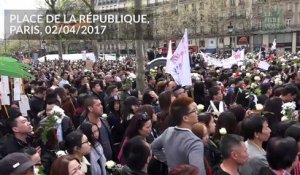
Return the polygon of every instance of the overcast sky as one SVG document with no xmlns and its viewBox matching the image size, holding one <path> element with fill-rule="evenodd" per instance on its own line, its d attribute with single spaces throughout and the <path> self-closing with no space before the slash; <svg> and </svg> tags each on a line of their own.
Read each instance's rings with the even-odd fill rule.
<svg viewBox="0 0 300 175">
<path fill-rule="evenodd" d="M 44 2 L 44 0 L 0 0 L 0 38 L 3 39 L 4 37 L 4 10 L 23 10 L 21 9 L 28 10 L 34 10 L 40 8 Z"/>
</svg>

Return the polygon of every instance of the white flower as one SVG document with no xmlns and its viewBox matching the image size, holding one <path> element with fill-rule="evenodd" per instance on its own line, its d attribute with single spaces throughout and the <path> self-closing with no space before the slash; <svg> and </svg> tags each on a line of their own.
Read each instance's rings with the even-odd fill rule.
<svg viewBox="0 0 300 175">
<path fill-rule="evenodd" d="M 288 119 L 288 117 L 286 116 L 282 116 L 281 119 L 281 121 L 287 121 Z"/>
<path fill-rule="evenodd" d="M 257 87 L 257 84 L 255 83 L 251 83 L 250 85 L 250 89 L 251 88 L 253 89 Z"/>
<path fill-rule="evenodd" d="M 249 77 L 252 75 L 250 73 L 246 73 L 246 76 Z"/>
<path fill-rule="evenodd" d="M 221 128 L 219 131 L 220 134 L 223 135 L 227 134 L 227 132 L 226 128 Z"/>
<path fill-rule="evenodd" d="M 103 113 L 102 116 L 102 118 L 106 119 L 108 116 L 106 113 Z"/>
<path fill-rule="evenodd" d="M 220 73 L 220 70 L 216 70 L 216 73 Z"/>
<path fill-rule="evenodd" d="M 284 66 L 287 64 L 283 63 L 280 65 Z"/>
<path fill-rule="evenodd" d="M 155 66 L 154 69 L 157 70 L 157 66 Z"/>
<path fill-rule="evenodd" d="M 220 114 L 220 112 L 212 112 L 212 114 L 218 117 Z"/>
<path fill-rule="evenodd" d="M 200 104 L 198 106 L 197 104 L 197 109 L 200 113 L 203 109 L 204 111 L 204 105 Z"/>
<path fill-rule="evenodd" d="M 256 110 L 261 111 L 263 109 L 263 105 L 261 104 L 256 104 L 255 106 Z"/>
<path fill-rule="evenodd" d="M 67 152 L 60 150 L 55 153 L 57 157 L 60 157 L 66 155 L 66 153 Z"/>
<path fill-rule="evenodd" d="M 260 81 L 261 80 L 259 76 L 255 76 L 254 79 L 256 81 Z"/>
<path fill-rule="evenodd" d="M 242 75 L 242 73 L 240 72 L 237 74 Z"/>
<path fill-rule="evenodd" d="M 150 69 L 150 72 L 156 72 L 156 70 L 152 69 Z"/>
<path fill-rule="evenodd" d="M 260 70 L 257 70 L 256 73 L 259 74 L 260 72 Z"/>
<path fill-rule="evenodd" d="M 106 167 L 109 169 L 111 169 L 117 164 L 113 161 L 107 161 L 106 163 Z"/>
<path fill-rule="evenodd" d="M 266 74 L 262 72 L 259 74 L 264 77 L 266 77 Z"/>
<path fill-rule="evenodd" d="M 245 70 L 246 68 L 247 67 L 243 65 L 242 67 L 241 65 L 241 70 Z"/>
</svg>

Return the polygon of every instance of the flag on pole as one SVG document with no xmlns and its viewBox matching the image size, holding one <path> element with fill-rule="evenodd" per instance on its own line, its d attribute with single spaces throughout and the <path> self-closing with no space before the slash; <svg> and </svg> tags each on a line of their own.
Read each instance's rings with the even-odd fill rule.
<svg viewBox="0 0 300 175">
<path fill-rule="evenodd" d="M 274 39 L 273 42 L 271 49 L 271 51 L 276 50 L 276 39 Z"/>
<path fill-rule="evenodd" d="M 188 36 L 187 29 L 185 29 L 185 31 L 184 35 L 174 53 L 167 64 L 166 70 L 168 70 L 167 73 L 171 74 L 177 84 L 183 86 L 192 85 L 191 78 L 191 73 L 189 56 L 188 41 Z"/>
</svg>

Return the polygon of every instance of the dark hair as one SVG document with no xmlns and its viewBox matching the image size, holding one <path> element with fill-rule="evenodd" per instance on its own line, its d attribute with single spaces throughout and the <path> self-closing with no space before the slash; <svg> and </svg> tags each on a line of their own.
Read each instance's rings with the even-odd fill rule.
<svg viewBox="0 0 300 175">
<path fill-rule="evenodd" d="M 62 101 L 66 99 L 67 97 L 67 95 L 64 89 L 65 88 L 58 87 L 60 88 L 56 88 L 54 91 L 58 94 Z"/>
<path fill-rule="evenodd" d="M 210 100 L 213 100 L 213 97 L 216 95 L 218 95 L 218 90 L 219 92 L 220 88 L 219 86 L 214 86 L 210 88 L 209 91 L 209 96 Z"/>
<path fill-rule="evenodd" d="M 76 92 L 77 90 L 78 92 L 77 88 L 76 88 L 72 86 L 71 86 L 69 90 L 70 93 L 72 94 Z"/>
<path fill-rule="evenodd" d="M 60 102 L 59 102 L 57 93 L 58 92 L 55 91 L 51 92 L 47 94 L 45 99 L 47 100 L 45 100 L 46 104 L 50 105 L 54 104 L 60 106 Z"/>
<path fill-rule="evenodd" d="M 291 167 L 297 155 L 298 151 L 297 143 L 295 139 L 291 137 L 282 138 L 278 137 L 272 137 L 269 141 L 267 147 L 267 151 L 266 155 L 269 165 L 272 169 L 277 170 L 285 169 Z"/>
<path fill-rule="evenodd" d="M 227 159 L 229 158 L 232 151 L 235 146 L 240 146 L 243 141 L 243 137 L 240 136 L 235 134 L 227 134 L 222 138 L 221 143 L 220 150 L 223 157 L 223 159 Z"/>
<path fill-rule="evenodd" d="M 82 132 L 82 133 L 86 135 L 88 140 L 91 144 L 94 147 L 97 142 L 98 141 L 94 138 L 92 128 L 94 125 L 97 126 L 98 129 L 98 126 L 89 122 L 90 121 L 86 121 L 84 122 L 80 125 L 80 129 Z M 100 130 L 99 132 L 99 138 L 100 136 Z"/>
<path fill-rule="evenodd" d="M 85 106 L 87 113 L 89 111 L 88 108 L 89 107 L 93 105 L 94 104 L 94 100 L 99 100 L 99 98 L 93 95 L 87 95 L 85 98 L 84 102 L 84 106 Z"/>
<path fill-rule="evenodd" d="M 282 121 L 277 124 L 275 128 L 273 128 L 272 133 L 272 137 L 285 137 L 285 133 L 288 128 L 294 124 L 298 123 L 297 122 L 297 121 L 292 120 L 288 120 L 286 121 Z"/>
<path fill-rule="evenodd" d="M 280 122 L 281 120 L 282 115 L 281 112 L 282 107 L 282 102 L 281 98 L 277 97 L 272 97 L 272 98 L 266 101 L 264 107 L 264 111 L 267 112 L 263 115 L 266 117 L 271 129 L 272 131 L 274 126 Z"/>
<path fill-rule="evenodd" d="M 182 121 L 183 116 L 187 114 L 189 110 L 189 105 L 194 102 L 192 98 L 188 97 L 180 97 L 178 98 L 177 98 L 172 102 L 170 110 L 170 114 L 169 117 L 171 117 L 169 121 L 170 121 L 170 125 L 172 126 L 176 125 L 180 125 Z"/>
<path fill-rule="evenodd" d="M 88 84 L 90 84 L 90 88 L 93 89 L 98 83 L 100 86 L 102 90 L 104 88 L 103 81 L 101 80 L 95 80 L 93 81 L 92 81 Z"/>
<path fill-rule="evenodd" d="M 242 133 L 245 139 L 254 139 L 255 135 L 255 133 L 261 133 L 263 129 L 263 124 L 266 120 L 266 118 L 259 116 L 253 116 L 255 117 L 250 117 L 245 119 L 242 123 L 241 129 L 242 131 Z"/>
<path fill-rule="evenodd" d="M 197 81 L 194 85 L 194 101 L 198 104 L 205 104 L 205 86 L 204 82 Z"/>
<path fill-rule="evenodd" d="M 53 164 L 52 162 L 51 168 L 50 175 L 67 175 L 69 174 L 68 170 L 68 166 L 71 161 L 75 160 L 80 164 L 79 160 L 74 157 L 75 156 L 69 155 L 66 155 L 59 157 L 53 161 Z"/>
<path fill-rule="evenodd" d="M 210 113 L 200 113 L 198 116 L 198 121 L 204 123 L 208 129 L 210 121 L 213 119 L 213 115 Z"/>
<path fill-rule="evenodd" d="M 169 112 L 171 103 L 172 92 L 170 91 L 163 91 L 163 92 L 159 94 L 159 99 L 158 97 L 159 103 L 159 104 L 161 112 Z"/>
<path fill-rule="evenodd" d="M 152 117 L 154 113 L 154 109 L 152 105 L 147 104 L 145 105 L 140 106 L 137 110 L 137 113 L 141 113 L 142 114 L 146 112 L 149 117 L 152 118 Z"/>
<path fill-rule="evenodd" d="M 106 92 L 107 96 L 111 96 L 111 94 L 116 87 L 117 89 L 117 86 L 115 85 L 110 85 L 106 88 Z"/>
<path fill-rule="evenodd" d="M 11 109 L 10 107 L 7 111 L 8 118 L 7 121 L 7 126 L 9 127 L 8 129 L 12 131 L 10 132 L 14 132 L 12 130 L 12 128 L 17 126 L 17 122 L 16 119 L 21 116 L 23 115 L 16 109 L 11 107 Z"/>
<path fill-rule="evenodd" d="M 138 98 L 134 96 L 130 96 L 126 98 L 122 106 L 121 111 L 123 112 L 121 112 L 123 120 L 123 121 L 127 121 L 128 114 L 129 116 L 132 112 L 133 114 L 132 107 L 131 109 L 132 105 L 136 105 L 139 104 L 138 99 Z"/>
<path fill-rule="evenodd" d="M 35 88 L 34 92 L 35 90 L 35 94 L 40 94 L 44 93 L 47 89 L 46 87 L 40 86 L 36 88 Z"/>
<path fill-rule="evenodd" d="M 150 94 L 150 91 L 145 91 L 147 92 L 144 92 L 142 99 L 142 104 L 152 104 L 154 99 Z"/>
<path fill-rule="evenodd" d="M 151 121 L 151 116 L 147 115 L 149 114 L 143 113 L 137 113 L 139 114 L 134 115 L 131 120 L 126 130 L 125 135 L 129 139 L 134 137 L 135 136 L 139 135 L 139 130 L 143 128 L 144 124 L 149 121 Z"/>
<path fill-rule="evenodd" d="M 237 122 L 239 122 L 243 120 L 245 116 L 246 112 L 245 108 L 241 105 L 239 103 L 238 105 L 234 105 L 230 106 L 229 111 L 230 111 L 235 114 Z"/>
<path fill-rule="evenodd" d="M 141 171 L 147 162 L 147 160 L 151 153 L 150 148 L 151 147 L 147 146 L 147 142 L 140 136 L 136 136 L 132 138 L 131 138 L 124 147 L 123 156 L 123 158 L 127 166 L 131 169 L 137 171 Z"/>
<path fill-rule="evenodd" d="M 74 152 L 74 148 L 76 147 L 81 148 L 82 144 L 82 140 L 83 134 L 81 131 L 76 130 L 74 131 L 73 131 L 66 136 L 64 144 L 64 148 L 68 151 L 69 154 L 73 154 Z"/>
<path fill-rule="evenodd" d="M 294 124 L 288 128 L 287 129 L 285 132 L 285 137 L 289 137 L 288 136 L 293 138 L 298 142 L 300 142 L 300 123 L 295 123 L 297 124 Z"/>
<path fill-rule="evenodd" d="M 229 111 L 224 111 L 226 112 L 222 112 L 219 117 L 216 124 L 216 129 L 217 127 L 216 132 L 217 130 L 216 134 L 218 134 L 219 129 L 224 128 L 225 128 L 228 134 L 234 134 L 236 131 L 237 123 L 236 118 L 234 114 L 235 113 L 233 113 Z"/>
<path fill-rule="evenodd" d="M 156 91 L 157 95 L 160 95 L 164 90 L 165 92 L 165 90 L 167 83 L 166 81 L 158 81 L 156 85 Z"/>
<path fill-rule="evenodd" d="M 286 84 L 281 92 L 281 96 L 282 94 L 284 96 L 289 94 L 294 95 L 298 95 L 299 93 L 299 89 L 295 86 L 291 84 L 287 84 L 287 86 Z"/>
<path fill-rule="evenodd" d="M 272 86 L 268 83 L 264 83 L 260 85 L 261 93 L 262 94 L 266 94 L 267 92 L 271 87 Z"/>
</svg>

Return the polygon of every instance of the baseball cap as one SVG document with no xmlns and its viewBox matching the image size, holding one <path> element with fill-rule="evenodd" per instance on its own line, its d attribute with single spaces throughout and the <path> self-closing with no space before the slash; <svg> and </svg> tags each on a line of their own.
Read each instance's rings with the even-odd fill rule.
<svg viewBox="0 0 300 175">
<path fill-rule="evenodd" d="M 11 153 L 6 156 L 1 160 L 0 161 L 0 174 L 3 175 L 9 175 L 12 173 L 17 174 L 26 172 L 29 169 L 34 166 L 34 164 L 30 158 L 30 156 L 24 153 Z"/>
</svg>

